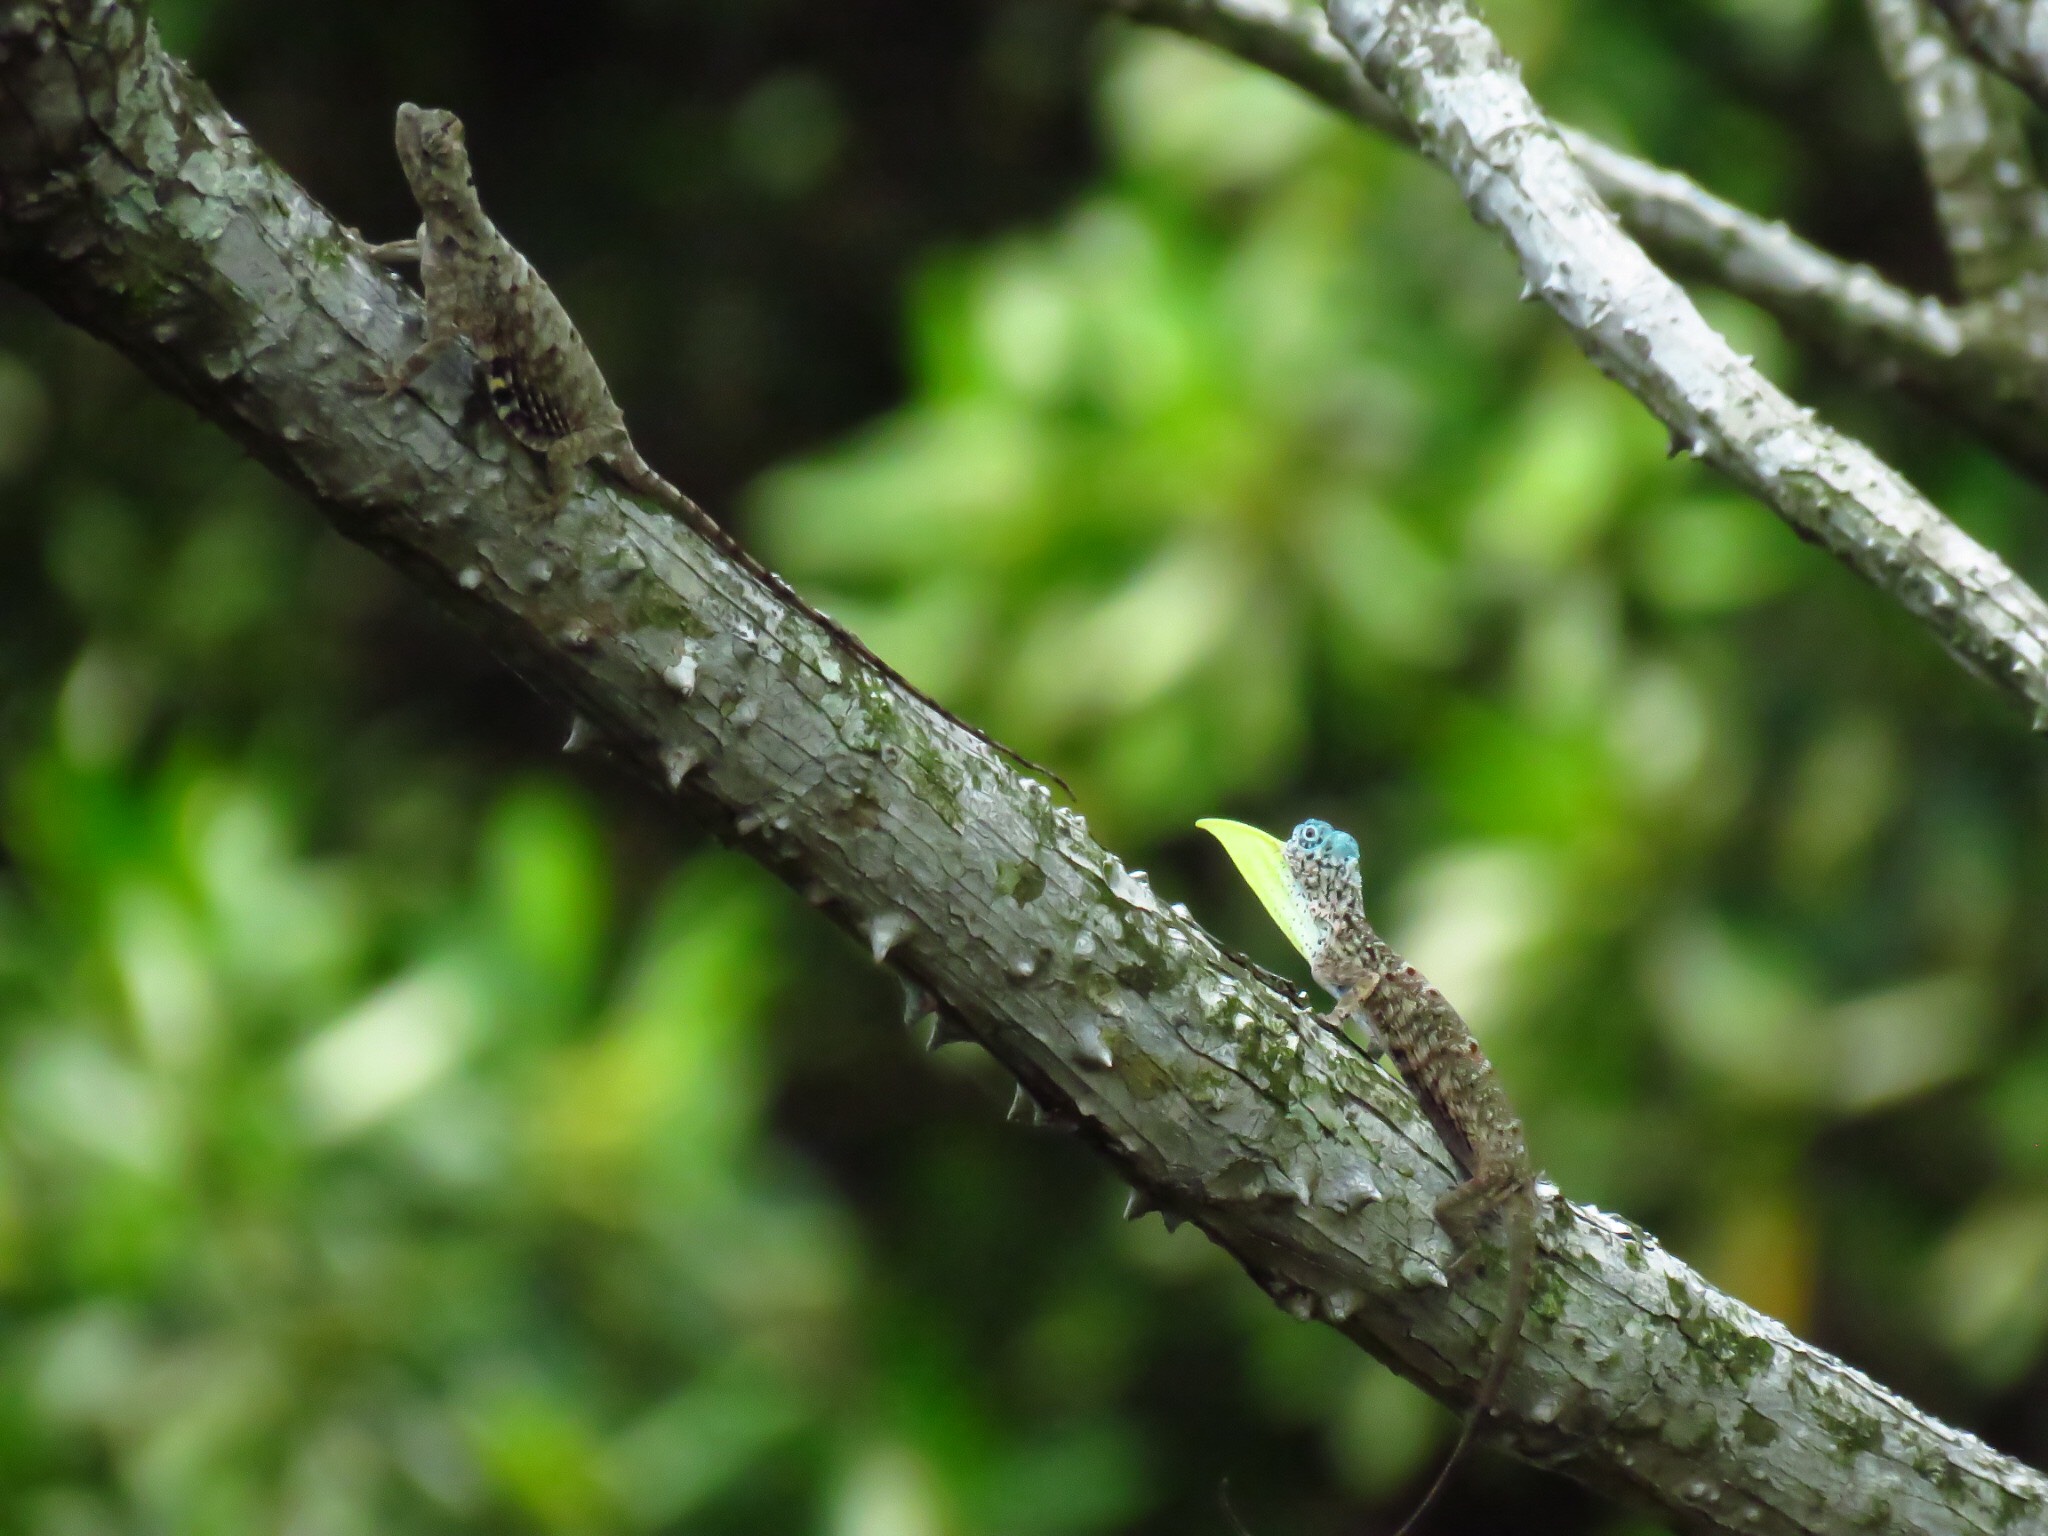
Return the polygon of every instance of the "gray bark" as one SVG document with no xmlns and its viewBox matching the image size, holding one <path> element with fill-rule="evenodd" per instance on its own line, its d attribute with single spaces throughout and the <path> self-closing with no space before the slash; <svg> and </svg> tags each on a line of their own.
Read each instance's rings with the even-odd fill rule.
<svg viewBox="0 0 2048 1536">
<path fill-rule="evenodd" d="M 2048 0 L 1932 0 L 1947 17 L 1962 42 L 1975 55 L 2025 90 L 2040 106 L 2048 107 Z"/>
<path fill-rule="evenodd" d="M 1596 190 L 1646 250 L 1667 267 L 1699 276 L 1760 306 L 1802 339 L 1880 388 L 1906 388 L 1989 442 L 2037 480 L 2048 485 L 2048 303 L 2039 280 L 2016 283 L 1983 299 L 1954 307 L 1901 289 L 1868 268 L 1830 255 L 1785 228 L 1722 200 L 1679 173 L 1643 161 L 1566 126 L 1559 129 Z M 1322 12 L 1291 0 L 1098 0 L 1108 10 L 1200 39 L 1283 76 L 1337 109 L 1413 147 L 1414 137 L 1407 123 L 1330 34 Z"/>
<path fill-rule="evenodd" d="M 469 379 L 452 361 L 395 402 L 366 401 L 346 388 L 399 355 L 419 307 L 159 49 L 133 0 L 18 0 L 0 13 L 0 263 L 15 281 L 132 358 L 308 495 L 337 528 L 399 564 L 541 690 L 590 722 L 586 733 L 811 898 L 1017 1076 L 1023 1103 L 1074 1123 L 1149 1203 L 1198 1223 L 1291 1313 L 1328 1324 L 1446 1398 L 1458 1399 L 1482 1371 L 1500 1300 L 1497 1276 L 1449 1286 L 1431 1203 L 1452 1181 L 1443 1152 L 1398 1083 L 1319 1027 L 1089 838 L 1085 823 L 975 740 L 850 656 L 702 539 L 595 485 L 550 520 L 537 467 L 467 406 Z M 2048 1531 L 2048 1480 L 1931 1417 L 1708 1285 L 1637 1230 L 1558 1199 L 1547 1212 L 1531 1333 L 1509 1382 L 1499 1428 L 1517 1453 L 1653 1507 L 1683 1529 L 1757 1532 Z"/>
<path fill-rule="evenodd" d="M 1328 0 L 1332 31 L 1357 59 L 1369 82 L 1401 110 L 1424 153 L 1450 173 L 1478 220 L 1501 231 L 1518 258 L 1528 289 L 1549 303 L 1597 367 L 1635 394 L 1672 432 L 1675 441 L 1709 462 L 1928 625 L 1959 660 L 2023 698 L 2037 729 L 2048 729 L 2048 604 L 1990 551 L 1969 538 L 1863 444 L 1823 425 L 1766 379 L 1701 317 L 1684 292 L 1623 232 L 1484 24 L 1458 0 Z"/>
<path fill-rule="evenodd" d="M 1881 56 L 1893 80 L 1921 156 L 1958 286 L 1966 296 L 1982 296 L 2048 267 L 2048 203 L 2036 177 L 2020 114 L 2021 100 L 2008 84 L 1967 57 L 1928 0 L 1865 0 Z"/>
<path fill-rule="evenodd" d="M 2048 308 L 2039 279 L 2020 281 L 1983 300 L 1952 307 L 1892 286 L 1866 266 L 1844 262 L 1799 239 L 1781 223 L 1763 220 L 1708 193 L 1681 175 L 1642 162 L 1567 128 L 1563 135 L 1593 184 L 1632 235 L 1667 265 L 1698 274 L 1774 314 L 1792 331 L 1880 389 L 1908 389 L 1993 445 L 2037 480 L 2048 485 Z"/>
</svg>

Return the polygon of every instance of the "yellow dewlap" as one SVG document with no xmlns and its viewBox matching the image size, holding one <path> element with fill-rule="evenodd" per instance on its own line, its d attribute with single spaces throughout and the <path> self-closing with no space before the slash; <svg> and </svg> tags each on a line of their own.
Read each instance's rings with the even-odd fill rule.
<svg viewBox="0 0 2048 1536">
<path fill-rule="evenodd" d="M 1220 842 L 1240 873 L 1276 924 L 1305 959 L 1312 960 L 1321 938 L 1289 872 L 1282 842 L 1263 830 L 1231 820 L 1210 817 L 1195 824 Z"/>
</svg>

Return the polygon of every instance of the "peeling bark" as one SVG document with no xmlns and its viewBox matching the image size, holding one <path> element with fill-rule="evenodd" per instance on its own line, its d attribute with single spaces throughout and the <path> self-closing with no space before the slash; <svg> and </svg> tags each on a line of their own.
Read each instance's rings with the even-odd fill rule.
<svg viewBox="0 0 2048 1536">
<path fill-rule="evenodd" d="M 396 402 L 366 401 L 345 388 L 399 354 L 419 309 L 158 47 L 133 0 L 17 0 L 0 15 L 0 263 L 14 280 L 131 357 L 311 497 L 337 528 L 396 562 L 634 771 L 712 820 L 920 990 L 917 1003 L 981 1043 L 1020 1080 L 1018 1117 L 1069 1120 L 1137 1189 L 1137 1205 L 1196 1222 L 1296 1317 L 1320 1319 L 1444 1397 L 1458 1399 L 1483 1370 L 1500 1300 L 1497 1277 L 1447 1286 L 1448 1246 L 1429 1213 L 1454 1174 L 1412 1101 L 1387 1074 L 1310 1020 L 1089 838 L 1083 821 L 972 738 L 837 648 L 817 627 L 689 531 L 595 485 L 551 521 L 535 464 L 474 412 L 464 369 L 439 367 Z M 2048 1531 L 2048 1481 L 1927 1415 L 1713 1288 L 1628 1225 L 1557 1199 L 1547 1211 L 1531 1334 L 1510 1380 L 1498 1426 L 1518 1454 L 1657 1509 L 1683 1529 L 1751 1532 Z"/>
</svg>

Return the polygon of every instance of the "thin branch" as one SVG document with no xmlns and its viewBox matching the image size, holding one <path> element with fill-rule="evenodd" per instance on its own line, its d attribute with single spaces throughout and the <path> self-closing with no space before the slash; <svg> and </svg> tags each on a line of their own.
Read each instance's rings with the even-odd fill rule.
<svg viewBox="0 0 2048 1536">
<path fill-rule="evenodd" d="M 1458 0 L 1329 0 L 1332 30 L 1358 60 L 1368 80 L 1402 110 L 1425 154 L 1449 171 L 1479 221 L 1499 228 L 1517 255 L 1527 285 L 1553 307 L 1597 366 L 1635 394 L 1689 447 L 1929 625 L 1959 659 L 2023 697 L 2038 728 L 2047 729 L 2048 606 L 1997 557 L 1964 534 L 1862 444 L 1823 425 L 1769 382 L 1699 315 L 1687 296 L 1619 227 L 1485 25 Z"/>
<path fill-rule="evenodd" d="M 1444 1280 L 1447 1246 L 1430 1213 L 1452 1173 L 1409 1096 L 1218 947 L 993 753 L 866 666 L 713 546 L 595 483 L 559 517 L 545 518 L 542 477 L 469 403 L 466 371 L 440 367 L 398 401 L 368 402 L 346 388 L 403 349 L 419 307 L 160 50 L 133 0 L 19 0 L 0 16 L 0 269 L 225 428 L 351 536 L 392 559 L 547 695 L 591 722 L 587 735 L 804 893 L 1017 1075 L 1024 1104 L 1073 1122 L 1149 1203 L 1196 1222 L 1292 1314 L 1322 1320 L 1447 1398 L 1470 1390 L 1491 1344 L 1497 1284 Z M 1501 1409 L 1500 1429 L 1519 1454 L 1657 1508 L 1683 1529 L 1751 1533 L 2048 1530 L 2048 1480 L 1934 1419 L 1708 1285 L 1636 1230 L 1559 1200 L 1546 1219 L 1536 1316 Z"/>
<path fill-rule="evenodd" d="M 1951 308 L 1888 283 L 1867 266 L 1844 261 L 1795 236 L 1782 222 L 1765 220 L 1715 196 L 1684 176 L 1636 158 L 1570 128 L 1559 129 L 1599 193 L 1634 237 L 1664 265 L 1696 275 L 1757 304 L 1810 344 L 1880 389 L 1905 388 L 1980 435 L 2036 479 L 2048 485 L 2048 370 L 2041 350 L 2048 342 L 2048 302 L 2041 283 L 2019 283 L 1980 303 Z M 1322 12 L 1285 0 L 1098 0 L 1117 14 L 1180 32 L 1267 68 L 1335 108 L 1413 148 L 1413 134 L 1393 106 L 1366 82 L 1354 59 L 1331 37 Z"/>
<path fill-rule="evenodd" d="M 1992 293 L 2025 276 L 2048 273 L 2048 203 L 2034 169 L 2020 114 L 2021 103 L 2008 84 L 1967 57 L 1944 21 L 1925 0 L 1865 0 L 1882 59 L 1895 84 L 1921 156 L 1959 289 L 1969 297 Z"/>
<path fill-rule="evenodd" d="M 1964 665 L 2020 699 L 2034 728 L 2048 730 L 2048 605 L 1996 555 L 1968 537 L 1863 445 L 1817 423 L 1734 353 L 1669 279 L 1618 229 L 1561 140 L 1516 80 L 1512 132 L 1531 136 L 1512 158 L 1542 161 L 1544 146 L 1558 152 L 1543 168 L 1550 206 L 1523 197 L 1515 177 L 1485 177 L 1486 156 L 1464 154 L 1461 182 L 1484 223 L 1510 217 L 1529 292 L 1551 301 L 1598 366 L 1636 393 L 1672 430 L 1674 442 L 1711 461 L 1784 518 L 1800 536 L 1820 544 L 1923 621 Z M 1912 345 L 1928 380 L 1952 381 L 1964 328 L 1837 263 L 1813 286 L 1828 259 L 1670 176 L 1608 151 L 1602 160 L 1636 187 L 1638 216 L 1666 215 L 1707 255 L 1734 238 L 1746 258 L 1743 269 L 1791 288 L 1788 262 L 1800 258 L 1803 307 L 1827 317 L 1832 330 L 1876 350 L 1887 331 Z M 1386 88 L 1311 14 L 1283 0 L 1106 0 L 1119 13 L 1193 34 L 1275 66 L 1325 100 L 1377 124 L 1393 110 Z M 2018 436 L 2015 400 L 1986 398 L 1975 408 L 1978 419 Z M 2040 362 L 2022 354 L 2004 367 L 2038 380 Z M 1421 142 L 1414 115 L 1403 112 L 1404 140 Z M 1440 142 L 1423 146 L 1435 158 L 1447 153 Z"/>
<path fill-rule="evenodd" d="M 1100 0 L 1105 8 L 1132 20 L 1173 30 L 1209 43 L 1295 83 L 1311 95 L 1412 147 L 1416 139 L 1399 110 L 1368 82 L 1353 56 L 1336 40 L 1321 9 L 1287 0 Z"/>
<path fill-rule="evenodd" d="M 2038 105 L 2048 108 L 2048 0 L 1933 0 L 1970 52 L 2025 90 Z"/>
<path fill-rule="evenodd" d="M 2048 334 L 2039 282 L 2020 282 L 1981 302 L 1954 308 L 1890 285 L 1867 266 L 1843 262 L 1796 236 L 1781 223 L 1762 219 L 1707 192 L 1686 177 L 1636 159 L 1572 129 L 1560 132 L 1601 197 L 1635 237 L 1669 268 L 1695 273 L 1770 312 L 1793 332 L 1878 389 L 1904 388 L 1975 432 L 2040 481 L 2048 484 L 2048 374 L 2033 338 Z"/>
<path fill-rule="evenodd" d="M 1600 196 L 1622 220 L 1625 228 L 1663 261 L 1702 275 L 1783 319 L 1792 329 L 1863 369 L 1886 370 L 1888 383 L 1901 372 L 1946 372 L 1968 363 L 1964 330 L 1955 313 L 1934 298 L 1916 296 L 1887 282 L 1868 266 L 1844 262 L 1795 235 L 1783 223 L 1765 220 L 1715 196 L 1684 176 L 1622 153 L 1587 135 L 1565 127 L 1559 131 Z"/>
</svg>

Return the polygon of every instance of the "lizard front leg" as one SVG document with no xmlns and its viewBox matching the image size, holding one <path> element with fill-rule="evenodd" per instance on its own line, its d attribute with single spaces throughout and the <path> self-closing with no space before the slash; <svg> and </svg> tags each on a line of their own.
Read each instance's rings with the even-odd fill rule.
<svg viewBox="0 0 2048 1536">
<path fill-rule="evenodd" d="M 421 259 L 421 241 L 416 236 L 401 240 L 376 244 L 365 243 L 365 255 L 371 260 L 385 266 L 417 265 Z"/>
<path fill-rule="evenodd" d="M 360 231 L 351 226 L 345 229 L 345 234 L 364 247 L 364 254 L 371 260 L 381 265 L 392 266 L 419 264 L 427 233 L 423 223 L 411 237 L 394 241 L 375 243 L 367 241 Z"/>
<path fill-rule="evenodd" d="M 1339 1027 L 1347 1016 L 1360 1012 L 1364 1004 L 1374 993 L 1384 978 L 1379 972 L 1368 972 L 1358 981 L 1344 987 L 1337 993 L 1334 1004 L 1327 1015 L 1322 1016 L 1322 1022 L 1333 1028 Z"/>
<path fill-rule="evenodd" d="M 1347 1017 L 1356 1017 L 1365 1023 L 1369 1042 L 1363 1047 L 1369 1060 L 1377 1060 L 1385 1054 L 1386 1048 L 1370 1015 L 1362 1006 L 1373 994 L 1384 978 L 1380 973 L 1370 972 L 1360 981 L 1345 987 L 1338 993 L 1334 1004 L 1327 1014 L 1318 1016 L 1318 1021 L 1351 1043 L 1356 1043 L 1343 1027 Z"/>
<path fill-rule="evenodd" d="M 372 394 L 388 400 L 405 389 L 461 336 L 451 316 L 436 313 L 430 304 L 428 311 L 428 334 L 419 346 L 388 373 L 349 386 L 353 393 Z"/>
</svg>

